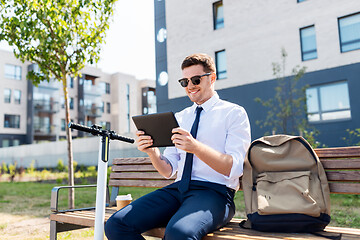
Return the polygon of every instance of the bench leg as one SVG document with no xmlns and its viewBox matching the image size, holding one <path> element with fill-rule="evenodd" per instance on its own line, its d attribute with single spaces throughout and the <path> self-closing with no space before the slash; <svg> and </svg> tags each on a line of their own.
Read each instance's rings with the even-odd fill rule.
<svg viewBox="0 0 360 240">
<path fill-rule="evenodd" d="M 50 240 L 57 240 L 57 229 L 56 227 L 57 223 L 56 225 L 57 222 L 53 220 L 51 220 L 50 223 Z"/>
<path fill-rule="evenodd" d="M 57 233 L 69 231 L 85 228 L 89 228 L 89 226 L 84 226 L 68 223 L 58 222 L 54 220 L 51 220 L 50 223 L 50 240 L 57 240 Z"/>
</svg>

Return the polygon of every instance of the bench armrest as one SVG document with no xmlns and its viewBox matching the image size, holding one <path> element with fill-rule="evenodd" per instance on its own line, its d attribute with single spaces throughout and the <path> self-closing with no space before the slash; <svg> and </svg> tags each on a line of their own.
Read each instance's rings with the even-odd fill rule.
<svg viewBox="0 0 360 240">
<path fill-rule="evenodd" d="M 51 192 L 51 211 L 54 212 L 58 212 L 58 201 L 59 191 L 62 189 L 81 188 L 97 187 L 97 185 L 77 185 L 73 186 L 59 186 L 53 187 L 52 191 Z M 109 188 L 107 185 L 106 200 L 107 205 L 108 205 L 110 200 L 109 199 Z M 81 209 L 69 209 L 69 211 L 79 210 Z M 63 210 L 66 211 L 68 210 Z"/>
</svg>

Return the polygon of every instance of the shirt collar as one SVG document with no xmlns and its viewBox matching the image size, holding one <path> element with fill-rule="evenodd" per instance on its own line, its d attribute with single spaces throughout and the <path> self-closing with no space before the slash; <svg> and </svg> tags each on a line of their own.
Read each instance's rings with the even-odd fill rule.
<svg viewBox="0 0 360 240">
<path fill-rule="evenodd" d="M 209 99 L 204 103 L 200 105 L 198 105 L 195 103 L 193 104 L 192 109 L 193 112 L 196 112 L 196 108 L 198 107 L 202 107 L 205 112 L 209 111 L 219 100 L 219 96 L 216 91 L 215 94 Z"/>
</svg>

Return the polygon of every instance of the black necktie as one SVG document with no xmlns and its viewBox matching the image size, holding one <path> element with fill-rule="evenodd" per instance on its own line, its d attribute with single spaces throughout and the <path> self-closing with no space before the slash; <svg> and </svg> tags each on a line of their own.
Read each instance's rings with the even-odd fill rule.
<svg viewBox="0 0 360 240">
<path fill-rule="evenodd" d="M 178 187 L 179 191 L 182 193 L 186 192 L 188 190 L 191 178 L 192 167 L 193 163 L 193 154 L 191 153 L 186 153 L 185 165 L 184 168 L 181 180 Z M 191 132 L 190 132 L 194 139 L 195 138 L 196 138 L 199 122 L 200 114 L 203 109 L 202 107 L 197 107 L 196 117 L 191 129 Z"/>
</svg>

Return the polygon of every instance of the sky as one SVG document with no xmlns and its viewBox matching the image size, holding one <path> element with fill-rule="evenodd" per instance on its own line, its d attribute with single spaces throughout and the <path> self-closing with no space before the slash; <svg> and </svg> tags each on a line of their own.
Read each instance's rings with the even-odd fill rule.
<svg viewBox="0 0 360 240">
<path fill-rule="evenodd" d="M 154 28 L 154 0 L 117 0 L 113 18 L 107 33 L 106 42 L 103 47 L 97 67 L 101 68 L 103 72 L 110 73 L 120 72 L 132 75 L 139 79 L 155 79 L 155 51 Z M 0 49 L 3 49 L 11 51 L 11 48 L 4 42 L 0 42 Z"/>
</svg>

